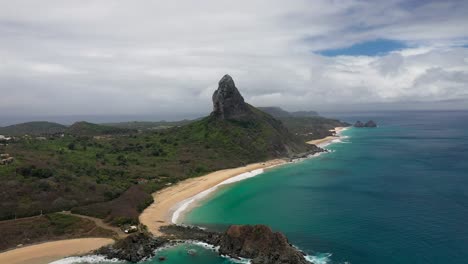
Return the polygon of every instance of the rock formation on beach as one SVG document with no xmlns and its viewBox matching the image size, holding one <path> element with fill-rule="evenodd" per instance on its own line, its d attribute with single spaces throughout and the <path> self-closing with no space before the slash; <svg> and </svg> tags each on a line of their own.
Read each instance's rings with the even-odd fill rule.
<svg viewBox="0 0 468 264">
<path fill-rule="evenodd" d="M 365 123 L 361 122 L 362 121 L 357 121 L 354 125 L 354 127 L 360 128 L 367 127 L 371 128 L 376 127 L 377 127 L 377 124 L 372 120 L 370 120 Z"/>
</svg>

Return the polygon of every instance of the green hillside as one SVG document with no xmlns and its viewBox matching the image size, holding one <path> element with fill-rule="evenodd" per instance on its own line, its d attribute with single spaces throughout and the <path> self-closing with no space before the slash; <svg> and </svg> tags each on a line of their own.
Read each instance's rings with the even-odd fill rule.
<svg viewBox="0 0 468 264">
<path fill-rule="evenodd" d="M 289 112 L 284 110 L 279 107 L 261 107 L 259 109 L 271 115 L 282 122 L 283 124 L 290 132 L 303 141 L 307 141 L 322 138 L 333 134 L 329 131 L 337 127 L 341 127 L 350 126 L 350 124 L 334 119 L 327 118 L 319 116 L 317 112 L 313 111 L 305 111 Z"/>
<path fill-rule="evenodd" d="M 120 122 L 114 123 L 103 123 L 100 125 L 107 126 L 116 127 L 120 128 L 136 130 L 150 130 L 165 129 L 180 126 L 186 125 L 195 121 L 196 120 L 183 120 L 179 121 L 159 121 L 155 122 L 141 121 Z"/>
<path fill-rule="evenodd" d="M 83 121 L 77 122 L 72 125 L 65 130 L 65 133 L 72 135 L 79 136 L 88 136 L 107 135 L 126 134 L 131 133 L 136 131 L 131 129 L 114 127 L 105 125 L 101 125 Z"/>
<path fill-rule="evenodd" d="M 4 127 L 0 127 L 0 134 L 5 135 L 13 136 L 26 135 L 24 134 L 33 135 L 48 135 L 58 133 L 62 133 L 66 130 L 66 126 L 56 123 L 49 122 L 43 121 L 38 121 L 34 122 L 30 122 L 18 124 L 13 125 Z"/>
</svg>

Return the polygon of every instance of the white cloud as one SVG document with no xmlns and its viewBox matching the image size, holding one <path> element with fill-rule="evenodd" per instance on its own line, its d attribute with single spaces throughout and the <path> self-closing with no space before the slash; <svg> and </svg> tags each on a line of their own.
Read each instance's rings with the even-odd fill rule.
<svg viewBox="0 0 468 264">
<path fill-rule="evenodd" d="M 466 1 L 431 2 L 425 1 L 310 1 L 304 0 L 204 1 L 73 1 L 47 0 L 39 1 L 3 1 L 0 13 L 0 93 L 9 95 L 0 97 L 0 112 L 11 114 L 105 114 L 173 112 L 184 113 L 205 113 L 211 110 L 210 98 L 218 80 L 225 73 L 231 74 L 247 100 L 255 105 L 278 105 L 291 109 L 320 109 L 327 104 L 339 106 L 366 103 L 417 101 L 430 102 L 439 100 L 468 99 L 467 91 L 468 54 L 466 48 L 456 47 L 467 43 L 468 5 Z M 409 48 L 378 57 L 354 56 L 325 57 L 317 55 L 313 51 L 346 46 L 375 38 L 395 39 L 408 43 Z"/>
</svg>

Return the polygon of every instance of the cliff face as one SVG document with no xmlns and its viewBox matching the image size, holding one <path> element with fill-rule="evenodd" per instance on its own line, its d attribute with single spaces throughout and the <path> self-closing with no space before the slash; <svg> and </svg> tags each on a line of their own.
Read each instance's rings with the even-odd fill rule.
<svg viewBox="0 0 468 264">
<path fill-rule="evenodd" d="M 303 254 L 290 245 L 287 239 L 282 233 L 274 232 L 268 227 L 264 225 L 257 225 L 253 226 L 245 225 L 233 225 L 222 235 L 219 243 L 220 249 L 219 248 L 220 254 L 225 254 L 234 257 L 240 257 L 252 259 L 253 264 L 267 263 L 272 264 L 303 264 L 308 263 L 305 259 Z"/>
<path fill-rule="evenodd" d="M 249 108 L 244 99 L 238 90 L 231 76 L 226 74 L 219 82 L 218 88 L 214 93 L 212 97 L 213 103 L 213 110 L 212 115 L 218 118 L 223 120 L 228 119 L 239 119 L 246 116 L 250 115 L 252 113 Z"/>
</svg>

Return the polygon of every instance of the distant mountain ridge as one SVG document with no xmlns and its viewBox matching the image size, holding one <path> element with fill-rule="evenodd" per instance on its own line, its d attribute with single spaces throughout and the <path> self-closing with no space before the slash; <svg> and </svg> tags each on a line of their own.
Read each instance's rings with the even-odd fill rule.
<svg viewBox="0 0 468 264">
<path fill-rule="evenodd" d="M 35 121 L 33 122 L 29 122 L 2 127 L 0 127 L 0 134 L 3 134 L 13 136 L 23 135 L 27 134 L 32 135 L 38 135 L 49 134 L 62 133 L 68 128 L 61 124 L 51 122 L 43 121 Z"/>
<path fill-rule="evenodd" d="M 272 107 L 257 107 L 258 109 L 267 113 L 273 116 L 274 117 L 280 117 L 278 118 L 287 117 L 314 117 L 320 115 L 315 111 L 301 111 L 289 112 L 279 107 L 275 106 L 270 106 Z"/>
<path fill-rule="evenodd" d="M 56 134 L 68 134 L 76 136 L 85 135 L 89 136 L 102 135 L 122 134 L 126 133 L 137 132 L 132 129 L 115 127 L 91 123 L 83 121 L 77 122 L 70 126 L 66 126 L 61 124 L 51 122 L 43 121 L 35 121 L 33 122 L 29 122 L 12 125 L 4 127 L 0 127 L 0 135 L 19 136 L 25 135 L 38 136 L 48 136 Z"/>
<path fill-rule="evenodd" d="M 336 127 L 345 127 L 351 125 L 336 119 L 332 119 L 320 116 L 314 111 L 304 111 L 288 112 L 279 107 L 259 107 L 257 108 L 271 115 L 281 121 L 295 136 L 300 138 L 305 141 L 321 138 L 332 135 L 333 134 L 332 130 Z"/>
<path fill-rule="evenodd" d="M 127 133 L 136 132 L 135 130 L 115 127 L 96 124 L 83 121 L 80 121 L 75 123 L 66 129 L 65 133 L 76 136 L 83 135 L 91 136 L 104 135 L 126 134 Z"/>
</svg>

